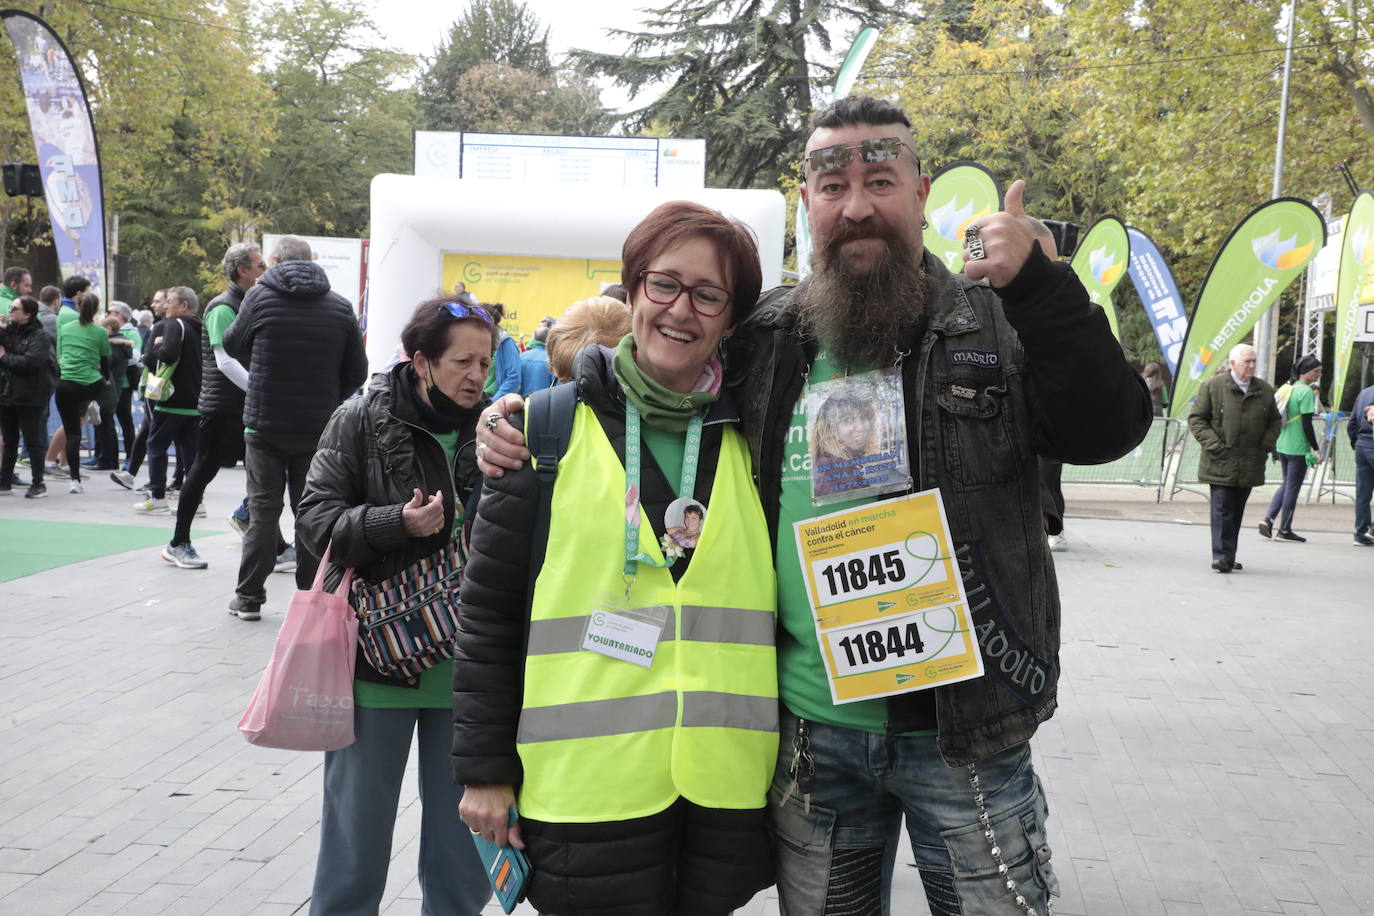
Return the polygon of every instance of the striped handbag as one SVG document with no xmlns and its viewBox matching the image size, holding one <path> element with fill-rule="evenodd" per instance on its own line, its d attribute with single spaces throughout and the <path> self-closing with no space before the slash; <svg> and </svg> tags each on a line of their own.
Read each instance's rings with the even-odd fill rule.
<svg viewBox="0 0 1374 916">
<path fill-rule="evenodd" d="M 429 668 L 452 657 L 465 559 L 458 538 L 454 538 L 441 550 L 412 564 L 396 575 L 373 585 L 355 577 L 350 588 L 350 602 L 359 620 L 359 639 L 366 659 L 377 671 L 390 677 L 413 679 Z"/>
</svg>

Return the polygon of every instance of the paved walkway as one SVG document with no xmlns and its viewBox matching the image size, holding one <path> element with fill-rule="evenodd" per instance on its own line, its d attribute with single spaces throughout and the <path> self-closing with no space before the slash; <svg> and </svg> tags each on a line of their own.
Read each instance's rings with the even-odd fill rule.
<svg viewBox="0 0 1374 916">
<path fill-rule="evenodd" d="M 1251 526 L 1241 537 L 1242 572 L 1222 577 L 1209 569 L 1206 525 L 1070 517 L 1070 551 L 1056 555 L 1065 602 L 1062 707 L 1036 740 L 1037 765 L 1048 790 L 1060 914 L 1366 914 L 1374 912 L 1374 715 L 1374 628 L 1369 621 L 1374 550 L 1353 548 L 1339 518 L 1349 503 L 1332 510 L 1328 533 L 1312 527 L 1308 545 L 1261 542 Z M 110 555 L 0 584 L 0 793 L 0 914 L 287 914 L 307 912 L 320 810 L 321 756 L 251 748 L 234 727 L 265 663 L 292 584 L 289 576 L 272 576 L 263 623 L 244 623 L 226 614 L 238 561 L 238 538 L 228 534 L 196 541 L 212 568 L 203 572 L 175 570 L 149 549 Z M 83 496 L 70 496 L 59 483 L 47 501 L 0 501 L 0 516 L 171 528 L 170 518 L 132 519 L 129 493 L 98 477 Z M 419 817 L 413 770 L 397 824 L 393 868 L 382 911 L 390 916 L 420 912 L 414 868 Z M 219 529 L 242 493 L 242 471 L 224 472 L 208 494 L 209 527 Z M 900 857 L 895 914 L 925 913 L 909 856 Z M 1070 487 L 1070 508 L 1108 506 L 1148 518 L 1145 504 Z M 773 916 L 778 906 L 770 891 L 739 912 L 741 916 Z"/>
</svg>

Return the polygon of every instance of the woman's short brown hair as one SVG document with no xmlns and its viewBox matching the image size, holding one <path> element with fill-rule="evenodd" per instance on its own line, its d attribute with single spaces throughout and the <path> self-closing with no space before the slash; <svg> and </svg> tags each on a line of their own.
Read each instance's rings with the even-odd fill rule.
<svg viewBox="0 0 1374 916">
<path fill-rule="evenodd" d="M 490 333 L 493 354 L 499 339 L 499 329 L 490 318 L 490 314 L 479 306 L 469 306 L 450 295 L 440 295 L 420 303 L 401 333 L 401 343 L 407 357 L 413 359 L 415 352 L 424 353 L 429 359 L 438 359 L 449 346 L 449 328 L 455 324 L 470 323 Z M 451 304 L 458 306 L 460 310 L 471 310 L 473 313 L 461 317 L 453 314 L 447 307 Z"/>
<path fill-rule="evenodd" d="M 559 381 L 570 380 L 575 356 L 580 350 L 589 345 L 616 346 L 631 329 L 631 317 L 628 305 L 611 297 L 599 296 L 573 303 L 549 331 L 546 346 L 550 370 Z"/>
<path fill-rule="evenodd" d="M 745 319 L 756 303 L 761 290 L 762 276 L 757 246 L 751 230 L 741 222 L 697 203 L 679 200 L 665 203 L 656 208 L 628 234 L 622 250 L 622 282 L 632 299 L 640 284 L 640 275 L 661 254 L 693 237 L 703 237 L 714 243 L 719 259 L 719 263 L 731 291 L 730 322 L 736 325 Z"/>
</svg>

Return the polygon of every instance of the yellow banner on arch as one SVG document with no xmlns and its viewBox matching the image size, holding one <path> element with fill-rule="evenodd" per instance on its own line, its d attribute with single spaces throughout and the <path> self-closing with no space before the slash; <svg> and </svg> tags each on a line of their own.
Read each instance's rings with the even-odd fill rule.
<svg viewBox="0 0 1374 916">
<path fill-rule="evenodd" d="M 572 302 L 601 294 L 607 285 L 620 282 L 621 263 L 617 260 L 453 253 L 444 253 L 441 271 L 442 289 L 451 292 L 459 281 L 481 302 L 502 303 L 505 307 L 504 329 L 513 335 L 532 333 L 545 316 L 559 317 Z"/>
</svg>

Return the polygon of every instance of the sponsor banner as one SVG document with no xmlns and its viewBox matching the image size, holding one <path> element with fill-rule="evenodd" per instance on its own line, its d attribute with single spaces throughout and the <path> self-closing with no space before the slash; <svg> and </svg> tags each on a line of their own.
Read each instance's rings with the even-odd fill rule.
<svg viewBox="0 0 1374 916">
<path fill-rule="evenodd" d="M 27 109 L 52 227 L 57 257 L 63 277 L 82 275 L 104 298 L 106 266 L 103 205 L 99 155 L 83 82 L 63 44 L 42 20 L 20 11 L 8 10 L 3 13 L 4 23 L 16 50 Z"/>
<path fill-rule="evenodd" d="M 702 189 L 705 185 L 706 142 L 701 139 L 602 137 L 438 131 L 414 131 L 414 174 L 424 176 L 523 184 Z"/>
<path fill-rule="evenodd" d="M 1106 216 L 1094 223 L 1080 243 L 1071 261 L 1071 267 L 1081 280 L 1092 301 L 1104 310 L 1113 335 L 1120 340 L 1112 294 L 1116 286 L 1126 275 L 1130 259 L 1130 245 L 1125 225 L 1116 217 Z"/>
<path fill-rule="evenodd" d="M 877 28 L 867 27 L 860 31 L 854 40 L 844 62 L 838 70 L 834 87 L 833 97 L 838 100 L 850 95 L 864 64 L 880 36 Z"/>
<path fill-rule="evenodd" d="M 1128 272 L 1157 338 L 1164 361 L 1172 378 L 1176 378 L 1178 364 L 1188 327 L 1188 315 L 1171 272 L 1158 248 L 1149 237 L 1135 227 L 1127 228 L 1130 253 L 1128 265 Z"/>
<path fill-rule="evenodd" d="M 1301 273 L 1326 242 L 1326 225 L 1320 213 L 1307 201 L 1294 198 L 1278 198 L 1261 205 L 1244 218 L 1224 241 L 1201 287 L 1185 341 L 1170 408 L 1170 417 L 1186 417 L 1201 383 L 1226 362 L 1230 348 L 1242 341 L 1263 313 Z"/>
<path fill-rule="evenodd" d="M 970 223 L 1002 209 L 1002 192 L 996 179 L 990 171 L 980 164 L 968 161 L 958 161 L 945 166 L 935 174 L 925 208 L 927 225 L 923 233 L 924 246 L 940 259 L 951 272 L 962 273 L 964 266 L 962 255 L 964 230 Z"/>
<path fill-rule="evenodd" d="M 504 330 L 513 335 L 532 334 L 544 317 L 561 315 L 572 302 L 599 295 L 606 287 L 621 280 L 620 261 L 536 256 L 444 253 L 441 277 L 442 290 L 452 290 L 459 280 L 480 302 L 501 303 L 505 306 Z"/>
<path fill-rule="evenodd" d="M 1352 205 L 1340 246 L 1339 266 L 1335 292 L 1335 347 L 1332 371 L 1327 375 L 1330 404 L 1339 407 L 1353 345 L 1362 290 L 1374 274 L 1374 194 L 1362 190 Z"/>
<path fill-rule="evenodd" d="M 850 94 L 867 59 L 878 39 L 879 31 L 870 27 L 862 30 L 857 36 L 837 73 L 833 97 L 839 99 Z M 799 198 L 796 211 L 794 231 L 797 272 L 799 279 L 803 279 L 809 274 L 813 247 L 805 204 Z"/>
</svg>

